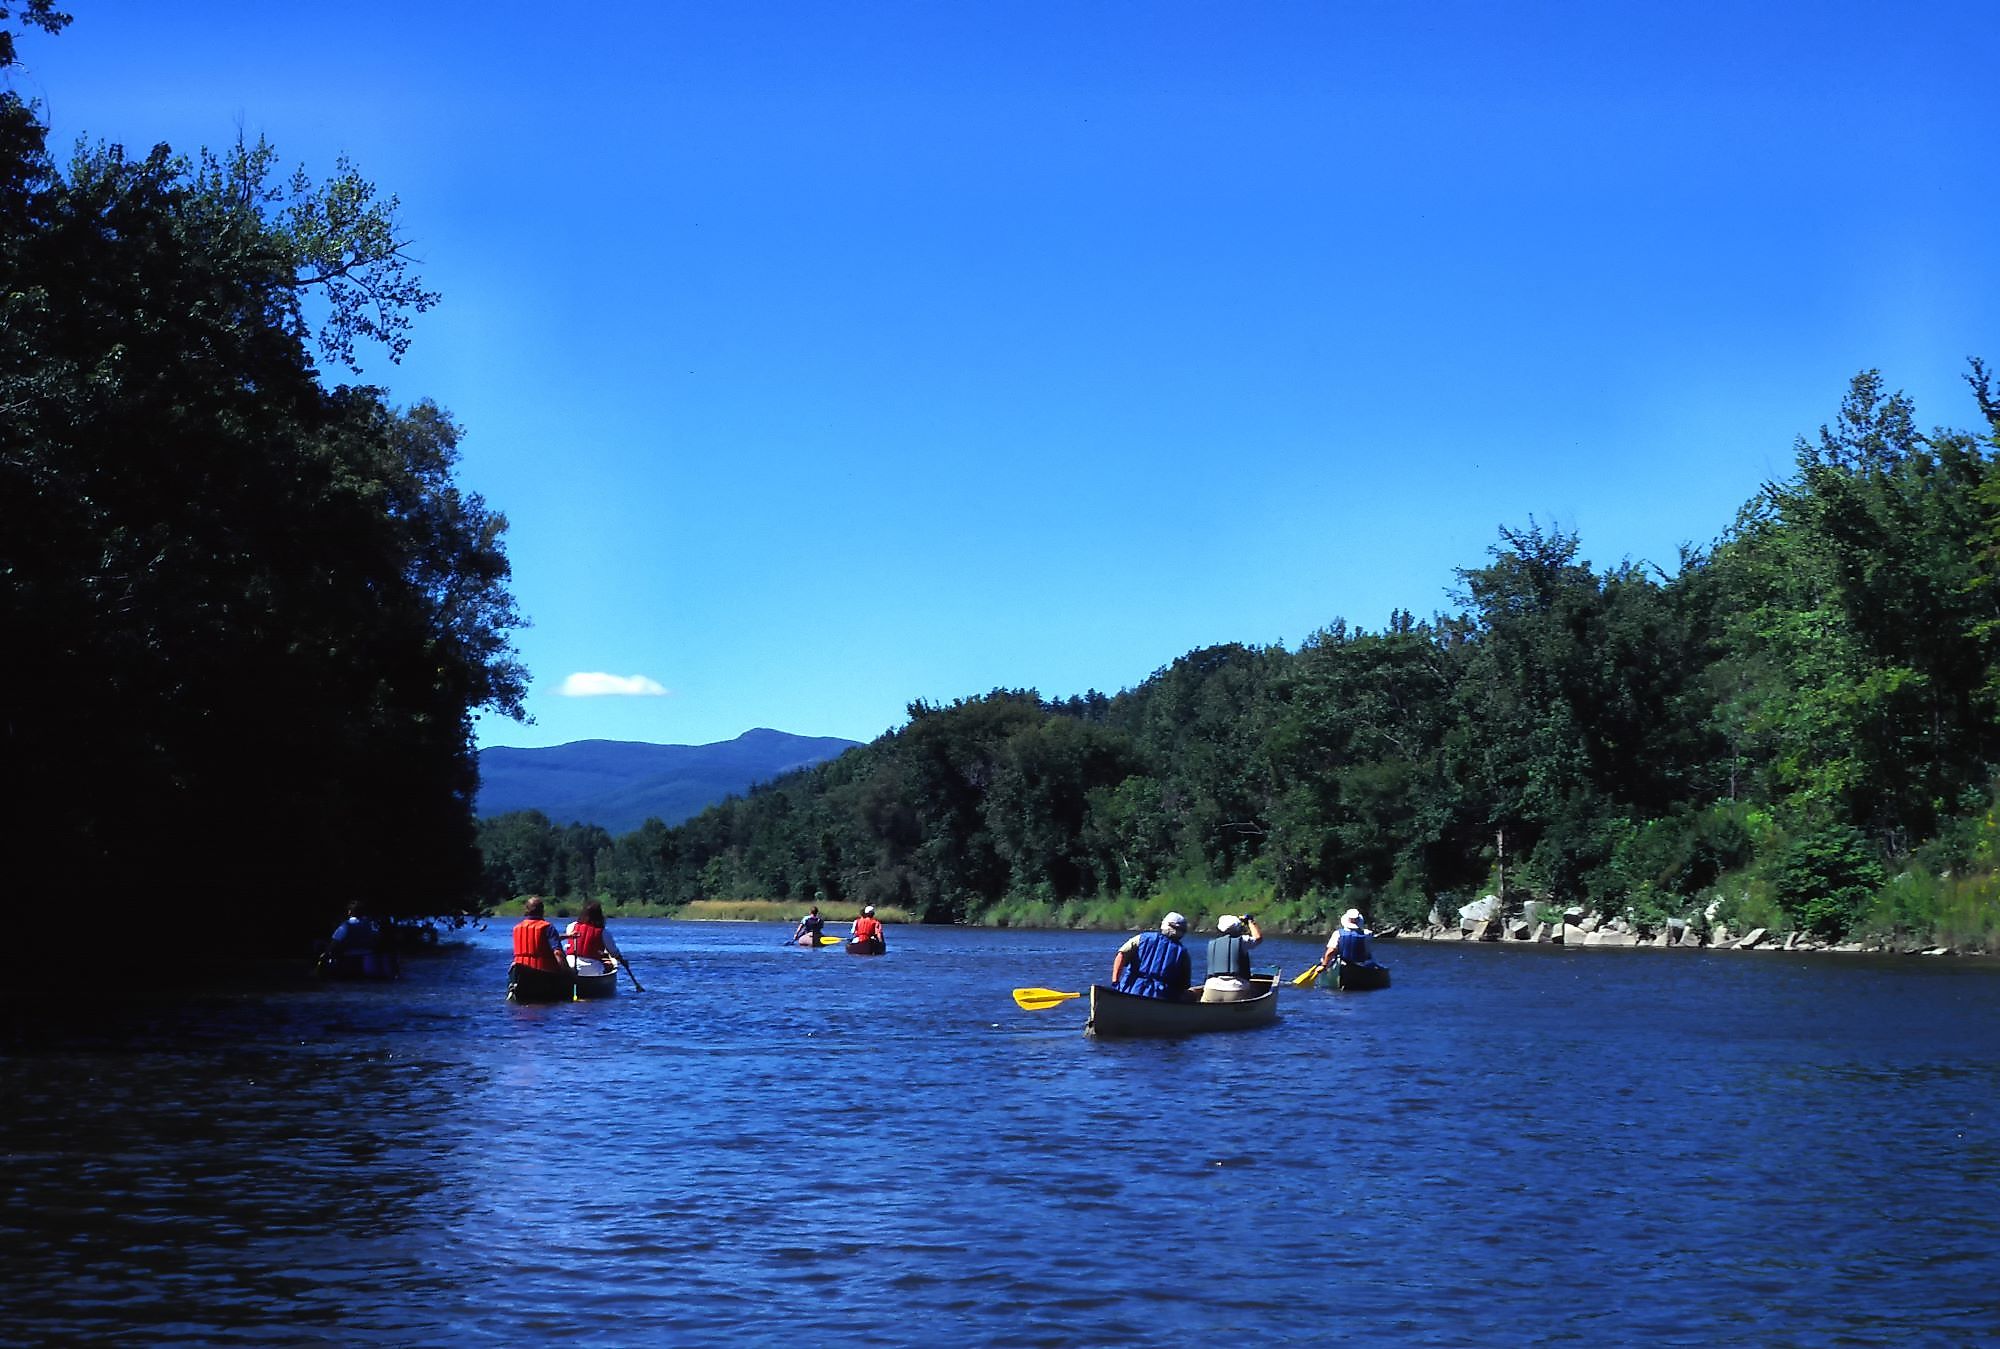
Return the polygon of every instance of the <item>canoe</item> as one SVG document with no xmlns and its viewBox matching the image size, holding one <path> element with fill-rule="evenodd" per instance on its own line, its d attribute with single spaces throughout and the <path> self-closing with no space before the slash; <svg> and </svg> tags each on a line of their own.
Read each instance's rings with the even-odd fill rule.
<svg viewBox="0 0 2000 1349">
<path fill-rule="evenodd" d="M 617 970 L 615 965 L 606 967 L 602 973 L 578 974 L 574 977 L 574 997 L 579 1000 L 610 998 L 618 992 Z"/>
<path fill-rule="evenodd" d="M 399 964 L 393 955 L 381 952 L 366 952 L 334 953 L 330 952 L 319 956 L 314 969 L 319 978 L 331 980 L 372 981 L 394 980 L 400 976 Z"/>
<path fill-rule="evenodd" d="M 848 940 L 844 944 L 848 954 L 860 956 L 884 954 L 886 949 L 884 939 L 877 937 L 861 941 Z"/>
<path fill-rule="evenodd" d="M 1084 1027 L 1085 1035 L 1106 1038 L 1173 1036 L 1214 1031 L 1245 1029 L 1269 1024 L 1277 1019 L 1277 975 L 1253 975 L 1249 983 L 1260 992 L 1239 1001 L 1210 1003 L 1173 1001 L 1127 994 L 1107 986 L 1091 986 L 1090 1016 Z"/>
<path fill-rule="evenodd" d="M 1390 969 L 1385 966 L 1368 966 L 1337 960 L 1334 964 L 1335 979 L 1330 982 L 1322 978 L 1322 985 L 1340 991 L 1367 991 L 1390 987 Z"/>
<path fill-rule="evenodd" d="M 506 999 L 518 1003 L 543 1003 L 608 998 L 617 993 L 617 976 L 614 968 L 602 974 L 575 975 L 569 972 L 553 973 L 515 964 L 510 966 Z"/>
</svg>

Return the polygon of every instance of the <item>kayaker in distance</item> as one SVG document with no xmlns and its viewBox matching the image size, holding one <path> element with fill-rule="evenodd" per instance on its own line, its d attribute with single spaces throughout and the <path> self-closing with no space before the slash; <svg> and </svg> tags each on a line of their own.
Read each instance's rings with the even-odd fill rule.
<svg viewBox="0 0 2000 1349">
<path fill-rule="evenodd" d="M 1251 970 L 1250 949 L 1262 941 L 1261 929 L 1249 915 L 1224 915 L 1216 922 L 1220 935 L 1208 944 L 1206 960 L 1206 979 L 1202 989 L 1201 1000 L 1208 1003 L 1236 1001 L 1251 995 L 1249 979 Z"/>
<path fill-rule="evenodd" d="M 579 917 L 569 925 L 565 938 L 569 962 L 579 975 L 599 975 L 605 972 L 607 958 L 623 964 L 624 958 L 615 941 L 608 932 L 600 901 L 591 900 L 584 903 Z"/>
<path fill-rule="evenodd" d="M 797 943 L 803 938 L 808 936 L 812 939 L 806 944 L 817 945 L 823 925 L 823 920 L 820 915 L 818 905 L 814 904 L 800 921 L 792 937 L 792 942 Z"/>
<path fill-rule="evenodd" d="M 1184 997 L 1191 983 L 1191 959 L 1181 940 L 1188 927 L 1188 920 L 1179 912 L 1169 912 L 1162 920 L 1158 931 L 1134 936 L 1118 949 L 1112 964 L 1112 983 L 1119 991 L 1146 997 L 1178 1000 Z"/>
<path fill-rule="evenodd" d="M 542 973 L 567 977 L 570 971 L 557 946 L 553 928 L 544 918 L 545 909 L 544 902 L 540 897 L 530 897 L 524 905 L 524 917 L 513 930 L 513 963 Z"/>
<path fill-rule="evenodd" d="M 876 919 L 873 905 L 863 907 L 860 915 L 854 921 L 849 941 L 856 944 L 871 940 L 886 945 L 883 925 Z"/>
<path fill-rule="evenodd" d="M 1349 909 L 1342 917 L 1338 928 L 1330 935 L 1320 963 L 1323 971 L 1337 959 L 1346 963 L 1367 968 L 1379 968 L 1370 949 L 1363 915 L 1357 909 Z"/>
</svg>

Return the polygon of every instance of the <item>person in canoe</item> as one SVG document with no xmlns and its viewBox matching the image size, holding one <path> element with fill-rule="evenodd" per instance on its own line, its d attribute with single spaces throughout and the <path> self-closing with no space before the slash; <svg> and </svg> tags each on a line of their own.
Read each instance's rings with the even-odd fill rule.
<svg viewBox="0 0 2000 1349">
<path fill-rule="evenodd" d="M 1262 941 L 1261 929 L 1249 915 L 1224 915 L 1217 922 L 1219 935 L 1209 943 L 1207 951 L 1206 978 L 1200 1000 L 1208 1003 L 1235 1001 L 1250 996 L 1251 949 Z"/>
<path fill-rule="evenodd" d="M 607 959 L 623 964 L 625 959 L 606 927 L 606 922 L 600 901 L 590 900 L 584 904 L 578 918 L 570 923 L 564 938 L 569 962 L 579 975 L 599 975 L 605 973 Z"/>
<path fill-rule="evenodd" d="M 1330 935 L 1320 963 L 1323 972 L 1337 960 L 1365 968 L 1380 968 L 1370 949 L 1363 915 L 1357 909 L 1349 909 L 1342 917 L 1338 928 Z"/>
<path fill-rule="evenodd" d="M 1191 984 L 1191 958 L 1181 941 L 1188 928 L 1188 920 L 1179 912 L 1169 912 L 1162 920 L 1157 931 L 1134 936 L 1118 949 L 1112 964 L 1111 977 L 1113 986 L 1120 991 L 1146 997 L 1177 1000 L 1184 998 Z"/>
<path fill-rule="evenodd" d="M 792 943 L 813 946 L 818 946 L 824 923 L 817 904 L 813 904 L 806 915 L 800 920 L 792 938 Z"/>
<path fill-rule="evenodd" d="M 324 959 L 324 970 L 338 977 L 389 977 L 396 971 L 383 930 L 366 914 L 363 902 L 356 900 L 348 905 L 346 916 L 330 935 Z"/>
<path fill-rule="evenodd" d="M 524 917 L 513 929 L 513 964 L 550 975 L 568 977 L 570 970 L 559 949 L 553 928 L 545 919 L 544 901 L 538 896 L 529 898 L 524 905 Z"/>
<path fill-rule="evenodd" d="M 886 950 L 884 927 L 875 916 L 875 908 L 871 905 L 863 908 L 860 915 L 854 920 L 849 941 L 856 944 L 872 940 L 883 945 Z"/>
</svg>

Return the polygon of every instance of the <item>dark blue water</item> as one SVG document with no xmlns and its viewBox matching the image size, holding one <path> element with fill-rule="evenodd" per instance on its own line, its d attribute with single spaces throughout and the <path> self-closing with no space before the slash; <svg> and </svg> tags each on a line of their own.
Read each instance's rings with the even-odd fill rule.
<svg viewBox="0 0 2000 1349">
<path fill-rule="evenodd" d="M 881 960 L 786 948 L 775 925 L 615 922 L 647 991 L 606 1002 L 518 1008 L 503 1002 L 504 924 L 380 987 L 339 986 L 130 1016 L 80 1055 L 14 1047 L 0 1062 L 7 1186 L 0 1214 L 0 1341 L 522 1343 L 553 1336 L 594 1343 L 1168 1345 L 1244 1334 L 1285 1344 L 1359 1335 L 1397 1344 L 1972 1345 L 2000 1338 L 2000 971 L 1940 961 L 1384 944 L 1397 986 L 1349 996 L 1286 989 L 1276 1027 L 1169 1044 L 1082 1039 L 1083 1002 L 1026 1014 L 1008 996 L 1018 984 L 1080 990 L 1108 970 L 1116 936 L 896 928 Z M 1259 964 L 1301 969 L 1317 944 L 1272 940 Z"/>
</svg>

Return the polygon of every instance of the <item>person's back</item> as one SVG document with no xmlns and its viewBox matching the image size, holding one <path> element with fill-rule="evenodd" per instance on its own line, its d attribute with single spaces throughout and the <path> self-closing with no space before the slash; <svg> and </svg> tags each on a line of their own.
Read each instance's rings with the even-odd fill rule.
<svg viewBox="0 0 2000 1349">
<path fill-rule="evenodd" d="M 564 973 L 564 966 L 556 959 L 552 927 L 542 916 L 543 910 L 539 903 L 534 903 L 513 931 L 513 960 L 515 964 L 550 973 Z"/>
<path fill-rule="evenodd" d="M 1177 913 L 1170 913 L 1163 919 L 1161 929 L 1129 939 L 1113 959 L 1113 985 L 1122 992 L 1150 998 L 1177 999 L 1188 989 L 1191 979 L 1191 959 L 1179 936 L 1187 928 L 1187 920 Z"/>
<path fill-rule="evenodd" d="M 1209 943 L 1207 950 L 1206 976 L 1201 999 L 1206 1002 L 1235 1001 L 1252 995 L 1250 950 L 1261 941 L 1261 931 L 1249 916 L 1225 915 L 1217 921 L 1220 935 Z"/>
<path fill-rule="evenodd" d="M 855 919 L 852 929 L 851 940 L 856 943 L 872 941 L 881 941 L 883 937 L 883 928 L 880 922 L 873 916 L 871 911 L 865 911 Z"/>
<path fill-rule="evenodd" d="M 1323 963 L 1329 963 L 1333 959 L 1352 965 L 1374 966 L 1375 962 L 1368 944 L 1365 920 L 1358 910 L 1350 909 L 1342 917 L 1340 926 L 1329 945 L 1328 957 L 1323 957 Z"/>
</svg>

